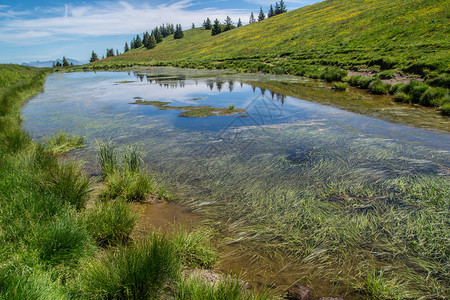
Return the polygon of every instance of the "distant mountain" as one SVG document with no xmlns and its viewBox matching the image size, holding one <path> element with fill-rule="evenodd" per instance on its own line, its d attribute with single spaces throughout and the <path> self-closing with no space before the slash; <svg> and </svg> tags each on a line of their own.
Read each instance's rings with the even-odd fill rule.
<svg viewBox="0 0 450 300">
<path fill-rule="evenodd" d="M 41 68 L 48 67 L 52 67 L 55 62 L 55 65 L 57 61 L 62 62 L 62 59 L 58 59 L 54 61 L 38 61 L 26 63 L 22 63 L 23 66 L 29 66 Z M 88 61 L 80 61 L 73 59 L 67 58 L 67 60 L 68 62 L 73 64 L 74 65 L 82 65 L 88 63 Z"/>
</svg>

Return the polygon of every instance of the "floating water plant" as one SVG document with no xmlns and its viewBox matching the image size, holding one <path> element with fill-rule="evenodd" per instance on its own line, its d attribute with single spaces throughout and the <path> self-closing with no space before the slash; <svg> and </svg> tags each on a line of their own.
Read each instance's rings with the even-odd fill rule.
<svg viewBox="0 0 450 300">
<path fill-rule="evenodd" d="M 170 102 L 154 101 L 141 100 L 137 100 L 131 104 L 146 105 L 151 105 L 156 107 L 161 110 L 179 110 L 184 111 L 178 115 L 181 117 L 197 117 L 220 116 L 224 116 L 238 114 L 247 112 L 243 109 L 235 108 L 234 105 L 231 105 L 227 108 L 218 108 L 210 106 L 169 106 Z"/>
</svg>

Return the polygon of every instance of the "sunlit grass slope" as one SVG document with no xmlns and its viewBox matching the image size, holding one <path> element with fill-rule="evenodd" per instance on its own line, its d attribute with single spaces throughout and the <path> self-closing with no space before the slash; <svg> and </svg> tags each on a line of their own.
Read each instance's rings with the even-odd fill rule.
<svg viewBox="0 0 450 300">
<path fill-rule="evenodd" d="M 290 61 L 311 65 L 335 65 L 347 68 L 359 69 L 368 67 L 382 69 L 400 68 L 407 72 L 420 74 L 431 71 L 447 72 L 449 63 L 449 24 L 450 10 L 447 1 L 435 0 L 328 0 L 320 3 L 295 10 L 255 23 L 238 28 L 212 37 L 209 30 L 199 29 L 186 30 L 184 39 L 176 40 L 169 37 L 155 48 L 151 50 L 142 48 L 96 63 L 97 65 L 110 64 L 133 64 L 165 62 L 195 61 L 203 65 L 208 61 L 213 64 L 220 60 L 235 59 L 257 59 L 272 63 L 281 57 Z"/>
</svg>

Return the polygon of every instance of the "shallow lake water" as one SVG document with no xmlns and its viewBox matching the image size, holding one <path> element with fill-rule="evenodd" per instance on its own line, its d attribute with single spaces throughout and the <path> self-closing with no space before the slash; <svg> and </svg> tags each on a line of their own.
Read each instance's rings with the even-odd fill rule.
<svg viewBox="0 0 450 300">
<path fill-rule="evenodd" d="M 44 92 L 35 97 L 23 109 L 24 129 L 37 138 L 48 136 L 59 130 L 86 137 L 87 147 L 75 154 L 86 162 L 86 169 L 94 175 L 99 173 L 96 159 L 97 143 L 111 140 L 120 150 L 129 145 L 137 145 L 144 160 L 171 191 L 194 210 L 207 212 L 213 219 L 231 199 L 245 199 L 249 195 L 257 200 L 260 194 L 281 194 L 292 193 L 342 180 L 358 178 L 358 182 L 376 183 L 402 176 L 425 174 L 448 176 L 450 164 L 450 135 L 445 130 L 448 119 L 436 116 L 440 125 L 434 130 L 424 129 L 419 125 L 407 126 L 408 120 L 416 120 L 418 115 L 426 115 L 429 110 L 394 104 L 387 97 L 371 96 L 362 91 L 336 92 L 323 82 L 284 76 L 230 74 L 218 72 L 156 68 L 134 72 L 56 73 L 48 77 Z M 170 102 L 169 106 L 195 106 L 206 105 L 223 108 L 231 106 L 247 110 L 242 114 L 196 118 L 179 117 L 181 110 L 161 110 L 154 106 L 132 104 L 137 100 Z M 384 103 L 379 107 L 408 113 L 397 123 L 389 122 L 378 109 L 376 114 L 363 114 L 323 104 L 332 103 L 335 98 L 338 103 L 355 99 Z M 287 285 L 295 278 L 295 272 L 275 259 L 258 276 Z M 215 220 L 243 229 L 240 234 L 233 233 L 230 244 L 237 243 L 246 233 L 246 218 L 242 218 L 241 223 L 232 216 Z M 283 94 L 283 86 L 305 90 L 305 100 Z M 250 259 L 245 256 L 236 262 L 228 257 L 228 268 L 239 273 L 239 266 Z M 282 277 L 284 267 L 288 277 L 277 281 L 276 276 Z M 265 244 L 264 240 L 260 237 L 255 241 Z M 293 208 L 280 206 L 283 211 Z M 249 272 L 257 272 L 256 267 Z"/>
</svg>

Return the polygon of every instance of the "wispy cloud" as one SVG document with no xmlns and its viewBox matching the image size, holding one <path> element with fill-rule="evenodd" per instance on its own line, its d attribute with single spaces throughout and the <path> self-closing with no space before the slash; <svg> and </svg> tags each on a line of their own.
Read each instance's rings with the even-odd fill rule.
<svg viewBox="0 0 450 300">
<path fill-rule="evenodd" d="M 195 4 L 190 0 L 184 0 L 175 3 L 156 6 L 150 6 L 146 4 L 134 5 L 125 1 L 93 3 L 88 5 L 75 6 L 71 5 L 59 8 L 60 15 L 48 17 L 24 16 L 29 12 L 15 12 L 15 15 L 7 20 L 0 20 L 0 43 L 6 43 L 20 45 L 28 45 L 64 39 L 101 36 L 132 35 L 151 29 L 164 23 L 182 24 L 183 28 L 189 28 L 193 22 L 199 27 L 206 17 L 222 20 L 229 16 L 237 22 L 237 18 L 248 19 L 248 11 L 232 9 L 226 10 L 203 9 L 197 10 L 188 9 Z M 0 15 L 7 12 L 8 7 L 0 5 Z"/>
</svg>

